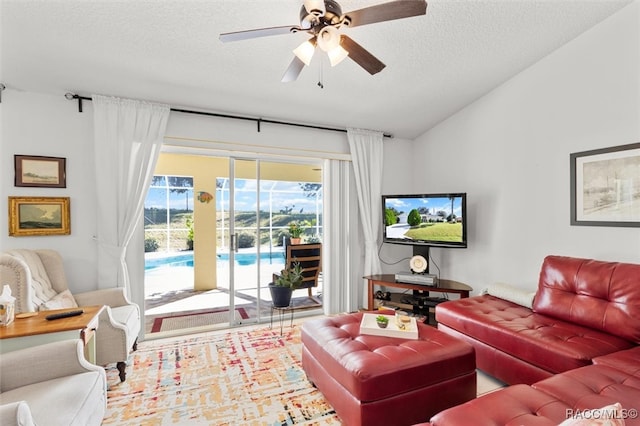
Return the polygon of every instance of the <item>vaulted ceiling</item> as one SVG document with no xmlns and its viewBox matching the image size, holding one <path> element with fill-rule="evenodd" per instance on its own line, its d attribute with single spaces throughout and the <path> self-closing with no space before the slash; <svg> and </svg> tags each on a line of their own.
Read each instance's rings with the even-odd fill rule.
<svg viewBox="0 0 640 426">
<path fill-rule="evenodd" d="M 0 81 L 11 89 L 63 95 L 67 92 L 88 96 L 94 93 L 169 103 L 173 106 L 338 127 L 356 127 L 380 130 L 411 140 L 630 3 L 633 0 L 428 0 L 427 15 L 345 29 L 347 34 L 386 64 L 386 68 L 372 77 L 349 58 L 334 68 L 318 53 L 295 82 L 281 83 L 281 77 L 292 59 L 292 50 L 309 36 L 303 33 L 282 35 L 228 43 L 221 43 L 218 34 L 256 28 L 298 24 L 302 0 L 167 0 L 152 1 L 60 0 L 2 0 Z M 384 2 L 384 0 L 339 0 L 345 12 Z"/>
</svg>

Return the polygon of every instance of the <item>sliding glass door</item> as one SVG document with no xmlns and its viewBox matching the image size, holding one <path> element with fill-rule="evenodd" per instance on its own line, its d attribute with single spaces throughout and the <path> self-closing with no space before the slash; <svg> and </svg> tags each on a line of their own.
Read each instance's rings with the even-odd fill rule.
<svg viewBox="0 0 640 426">
<path fill-rule="evenodd" d="M 322 231 L 322 194 L 320 165 L 316 163 L 199 155 L 176 153 L 164 153 L 160 156 L 153 183 L 145 204 L 145 313 L 147 334 L 197 326 L 225 327 L 269 320 L 271 301 L 268 285 L 284 266 L 284 247 L 288 242 L 290 224 L 295 221 L 303 230 L 303 241 L 312 242 L 320 239 Z M 302 290 L 295 293 L 308 294 Z"/>
<path fill-rule="evenodd" d="M 258 221 L 260 211 L 258 177 L 260 162 L 254 159 L 243 159 L 231 158 L 229 165 L 229 209 L 230 213 L 228 223 L 229 245 L 229 302 L 231 317 L 230 324 L 238 324 L 246 322 L 260 322 L 261 301 L 259 296 L 260 284 L 259 276 L 260 272 L 260 251 Z"/>
<path fill-rule="evenodd" d="M 231 158 L 229 162 L 229 176 L 216 179 L 218 207 L 217 216 L 219 235 L 218 258 L 228 260 L 218 264 L 219 276 L 228 276 L 228 287 L 231 324 L 258 322 L 267 315 L 271 315 L 269 285 L 273 280 L 273 274 L 281 272 L 285 262 L 284 248 L 289 236 L 288 227 L 294 221 L 304 228 L 305 238 L 310 241 L 319 240 L 322 232 L 322 208 L 321 173 L 319 167 L 307 164 L 298 164 L 252 159 Z"/>
</svg>

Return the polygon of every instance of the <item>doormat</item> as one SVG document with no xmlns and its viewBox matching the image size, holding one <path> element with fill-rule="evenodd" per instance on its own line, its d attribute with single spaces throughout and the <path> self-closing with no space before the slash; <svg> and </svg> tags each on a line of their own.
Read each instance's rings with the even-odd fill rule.
<svg viewBox="0 0 640 426">
<path fill-rule="evenodd" d="M 312 296 L 292 297 L 290 304 L 290 306 L 296 309 L 301 309 L 322 308 L 322 302 L 321 295 L 317 296 Z"/>
<path fill-rule="evenodd" d="M 228 323 L 229 309 L 220 309 L 218 310 L 213 310 L 184 315 L 159 317 L 154 320 L 151 333 L 170 331 L 224 323 Z M 244 308 L 235 308 L 235 318 L 237 321 L 250 318 Z"/>
</svg>

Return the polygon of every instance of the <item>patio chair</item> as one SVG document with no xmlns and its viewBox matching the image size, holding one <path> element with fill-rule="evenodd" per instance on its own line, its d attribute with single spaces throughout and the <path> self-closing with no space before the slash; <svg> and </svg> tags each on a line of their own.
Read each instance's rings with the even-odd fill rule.
<svg viewBox="0 0 640 426">
<path fill-rule="evenodd" d="M 318 281 L 321 270 L 322 262 L 322 244 L 318 243 L 311 243 L 309 244 L 287 245 L 286 248 L 285 269 L 291 268 L 295 262 L 299 262 L 303 269 L 303 282 L 301 288 L 307 288 L 309 297 L 315 299 L 312 293 L 312 289 L 318 286 Z"/>
</svg>

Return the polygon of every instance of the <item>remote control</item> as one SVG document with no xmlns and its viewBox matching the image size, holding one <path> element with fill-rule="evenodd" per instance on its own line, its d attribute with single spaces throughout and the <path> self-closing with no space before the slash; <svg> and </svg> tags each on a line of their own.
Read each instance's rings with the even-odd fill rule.
<svg viewBox="0 0 640 426">
<path fill-rule="evenodd" d="M 81 308 L 80 310 L 76 310 L 58 313 L 47 315 L 45 318 L 48 320 L 52 320 L 76 316 L 83 314 L 84 312 Z"/>
</svg>

